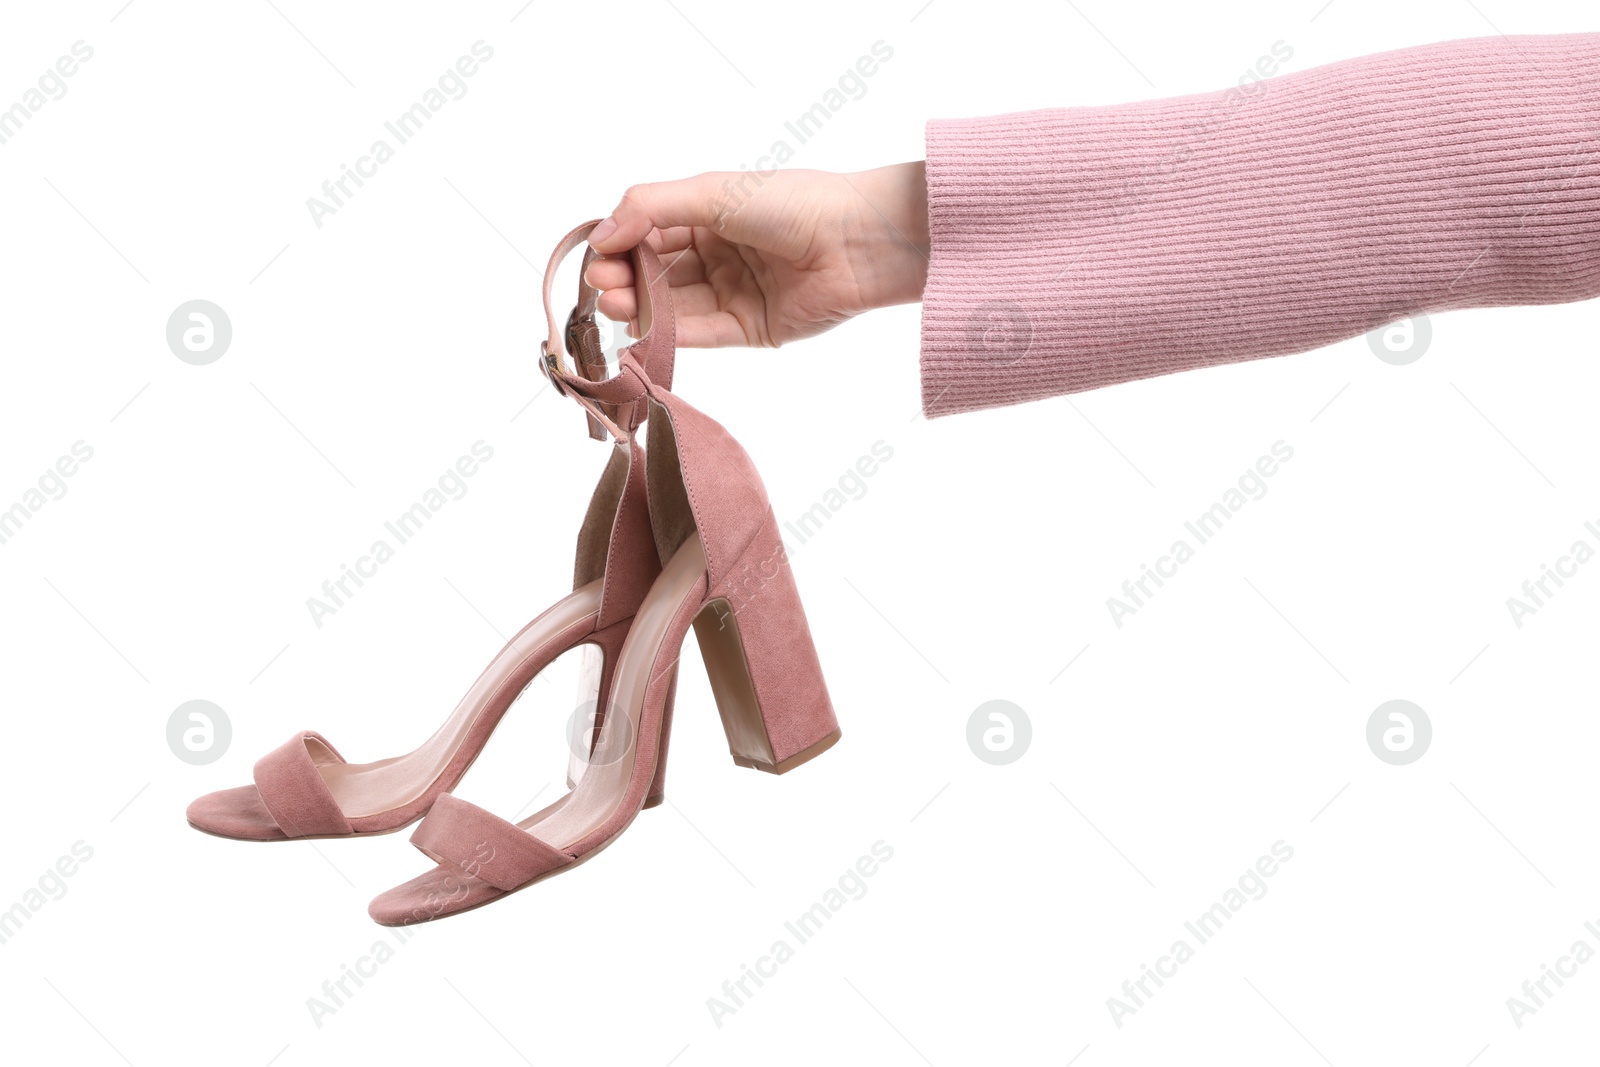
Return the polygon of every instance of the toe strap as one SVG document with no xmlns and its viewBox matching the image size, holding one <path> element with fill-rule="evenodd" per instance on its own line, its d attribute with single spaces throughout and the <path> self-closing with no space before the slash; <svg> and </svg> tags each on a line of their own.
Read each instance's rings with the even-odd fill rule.
<svg viewBox="0 0 1600 1067">
<path fill-rule="evenodd" d="M 411 836 L 412 843 L 436 862 L 454 865 L 466 873 L 500 890 L 509 892 L 550 871 L 572 862 L 573 858 L 544 843 L 527 831 L 477 806 L 448 794 L 442 794 Z"/>
<path fill-rule="evenodd" d="M 316 732 L 302 731 L 259 760 L 254 766 L 254 780 L 263 804 L 287 837 L 349 834 L 353 830 L 317 768 L 319 764 L 344 762 L 331 745 Z M 313 747 L 319 755 L 313 757 Z"/>
</svg>

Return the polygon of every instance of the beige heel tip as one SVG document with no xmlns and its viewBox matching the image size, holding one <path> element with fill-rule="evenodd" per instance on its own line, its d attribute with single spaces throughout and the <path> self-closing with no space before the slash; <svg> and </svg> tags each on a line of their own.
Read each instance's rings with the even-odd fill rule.
<svg viewBox="0 0 1600 1067">
<path fill-rule="evenodd" d="M 743 767 L 774 774 L 782 774 L 806 763 L 825 752 L 836 744 L 841 736 L 841 730 L 835 729 L 832 733 L 805 749 L 775 764 L 758 760 L 732 753 L 732 758 L 737 766 Z"/>
</svg>

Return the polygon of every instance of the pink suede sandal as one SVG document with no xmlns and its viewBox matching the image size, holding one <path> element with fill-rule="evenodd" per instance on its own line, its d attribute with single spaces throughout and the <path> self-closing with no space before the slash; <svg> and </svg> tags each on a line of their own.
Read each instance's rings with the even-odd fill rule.
<svg viewBox="0 0 1600 1067">
<path fill-rule="evenodd" d="M 188 822 L 197 829 L 222 837 L 258 841 L 377 835 L 402 829 L 425 814 L 439 797 L 459 782 L 515 699 L 540 671 L 564 652 L 582 645 L 593 645 L 601 656 L 596 707 L 608 708 L 620 654 L 640 606 L 661 569 L 648 514 L 646 480 L 642 456 L 619 437 L 593 495 L 579 534 L 573 591 L 527 625 L 496 655 L 442 726 L 420 747 L 405 755 L 370 763 L 348 763 L 320 733 L 301 730 L 255 764 L 253 784 L 206 794 L 187 807 Z M 580 280 L 579 301 L 567 323 L 567 338 L 584 379 L 604 379 L 607 370 L 594 319 L 597 292 Z M 589 416 L 590 436 L 602 440 L 616 419 L 633 420 L 608 406 L 596 405 Z M 556 265 L 589 232 L 585 229 L 568 236 L 545 278 L 544 305 L 548 314 Z M 671 381 L 673 351 L 669 344 L 653 370 L 664 381 Z M 651 785 L 645 807 L 663 800 L 664 763 Z M 673 702 L 674 672 L 666 690 L 662 729 L 663 750 Z M 587 761 L 574 752 L 568 779 L 581 778 Z M 641 364 L 650 357 L 647 349 L 636 353 Z M 604 716 L 597 713 L 595 740 Z"/>
<path fill-rule="evenodd" d="M 640 811 L 662 762 L 667 734 L 667 710 L 681 644 L 694 626 L 734 760 L 740 765 L 782 774 L 830 748 L 841 736 L 772 509 L 754 464 L 724 428 L 646 376 L 675 345 L 671 300 L 657 256 L 642 245 L 634 251 L 636 277 L 647 280 L 640 297 L 640 341 L 621 353 L 617 376 L 598 382 L 570 373 L 562 366 L 560 338 L 552 315 L 543 367 L 557 390 L 575 400 L 610 429 L 622 448 L 637 448 L 633 437 L 648 413 L 646 459 L 651 525 L 664 567 L 641 602 L 616 666 L 607 707 L 589 764 L 569 794 L 516 825 L 449 794 L 440 797 L 410 840 L 438 866 L 374 899 L 368 911 L 378 923 L 394 926 L 430 921 L 476 908 L 579 864 L 618 838 Z M 585 237 L 593 223 L 574 232 Z"/>
</svg>

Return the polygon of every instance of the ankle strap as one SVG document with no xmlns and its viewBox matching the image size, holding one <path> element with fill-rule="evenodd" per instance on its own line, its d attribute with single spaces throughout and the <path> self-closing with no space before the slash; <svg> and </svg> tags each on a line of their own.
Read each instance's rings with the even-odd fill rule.
<svg viewBox="0 0 1600 1067">
<path fill-rule="evenodd" d="M 567 233 L 553 253 L 544 277 L 543 300 L 550 335 L 541 343 L 540 367 L 558 393 L 576 400 L 587 411 L 590 436 L 600 440 L 608 430 L 618 441 L 626 441 L 648 415 L 642 377 L 647 368 L 652 381 L 670 390 L 675 359 L 675 323 L 670 291 L 659 256 L 643 242 L 631 250 L 642 337 L 622 351 L 621 368 L 615 378 L 605 379 L 606 367 L 594 320 L 598 293 L 582 276 L 599 253 L 587 247 L 580 272 L 578 301 L 559 330 L 552 302 L 553 278 L 564 259 L 586 240 L 600 220 L 590 220 Z M 571 355 L 577 371 L 568 371 L 561 358 L 564 351 Z"/>
</svg>

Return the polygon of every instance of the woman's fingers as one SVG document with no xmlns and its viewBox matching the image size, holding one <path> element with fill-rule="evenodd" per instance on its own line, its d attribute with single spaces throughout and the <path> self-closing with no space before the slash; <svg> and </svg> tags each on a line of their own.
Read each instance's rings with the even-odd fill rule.
<svg viewBox="0 0 1600 1067">
<path fill-rule="evenodd" d="M 680 319 L 709 315 L 723 310 L 716 291 L 708 284 L 702 283 L 673 288 L 672 295 L 674 313 Z"/>
<path fill-rule="evenodd" d="M 695 347 L 683 338 L 682 325 L 690 319 L 715 313 L 721 310 L 716 294 L 707 283 L 672 288 L 671 296 L 674 314 L 679 326 L 679 343 Z M 637 291 L 632 286 L 603 292 L 598 305 L 602 314 L 615 321 L 632 321 L 637 318 L 639 310 Z"/>
<path fill-rule="evenodd" d="M 589 243 L 601 252 L 621 251 L 636 245 L 655 229 L 714 225 L 720 210 L 721 195 L 718 174 L 704 174 L 681 180 L 636 185 L 629 188 L 610 216 L 599 224 L 590 236 Z"/>
<path fill-rule="evenodd" d="M 634 280 L 634 273 L 631 261 L 627 256 L 616 258 L 604 258 L 594 260 L 585 271 L 584 280 L 590 285 L 603 292 L 615 289 L 631 287 Z"/>
<path fill-rule="evenodd" d="M 708 284 L 701 283 L 672 289 L 677 344 L 681 347 L 696 348 L 760 345 L 765 342 L 751 335 L 737 315 L 721 307 L 716 293 Z M 602 293 L 599 303 L 600 312 L 612 321 L 628 323 L 627 336 L 637 337 L 638 302 L 635 289 L 628 287 Z"/>
<path fill-rule="evenodd" d="M 638 315 L 638 301 L 634 288 L 628 287 L 611 289 L 603 291 L 598 302 L 598 308 L 604 316 L 617 322 L 632 322 Z"/>
<path fill-rule="evenodd" d="M 615 321 L 631 321 L 637 317 L 639 308 L 638 296 L 634 287 L 636 278 L 630 256 L 620 255 L 593 260 L 585 272 L 585 280 L 602 293 L 597 304 L 601 313 Z M 672 291 L 675 307 L 682 315 L 693 315 L 717 309 L 715 296 L 707 281 L 703 262 L 695 249 L 687 247 L 674 252 L 670 251 L 662 255 L 668 284 Z M 680 334 L 680 342 L 690 347 L 710 347 L 691 343 Z"/>
<path fill-rule="evenodd" d="M 652 242 L 652 247 L 662 255 L 694 246 L 694 226 L 683 225 L 661 228 L 656 231 L 657 239 Z"/>
<path fill-rule="evenodd" d="M 768 179 L 761 189 L 761 198 L 736 203 L 729 193 L 741 181 L 748 181 L 748 174 L 711 172 L 680 180 L 630 186 L 610 216 L 600 222 L 589 236 L 589 243 L 602 254 L 623 251 L 646 239 L 659 251 L 689 246 L 695 230 L 703 236 L 708 232 L 730 243 L 743 244 L 795 257 L 804 253 L 807 241 L 803 228 L 791 224 L 797 215 L 811 212 L 803 184 L 815 172 L 783 172 Z"/>
<path fill-rule="evenodd" d="M 680 347 L 697 348 L 740 347 L 757 345 L 757 341 L 749 336 L 744 326 L 736 316 L 727 311 L 715 311 L 710 313 L 680 317 L 677 322 L 677 341 Z"/>
<path fill-rule="evenodd" d="M 584 277 L 588 284 L 602 291 L 633 286 L 635 277 L 630 256 L 619 254 L 614 257 L 595 259 L 585 271 Z M 697 251 L 692 248 L 661 252 L 660 258 L 665 266 L 668 284 L 674 287 L 699 283 L 706 280 L 704 265 Z"/>
<path fill-rule="evenodd" d="M 677 347 L 684 348 L 750 347 L 757 344 L 748 334 L 744 326 L 733 313 L 718 310 L 706 314 L 684 315 L 678 317 L 675 322 L 675 336 Z M 638 339 L 637 322 L 630 320 L 625 331 L 630 338 Z"/>
<path fill-rule="evenodd" d="M 679 251 L 666 253 L 660 258 L 665 266 L 667 283 L 674 288 L 705 283 L 707 279 L 703 261 L 697 251 L 691 247 Z"/>
</svg>

